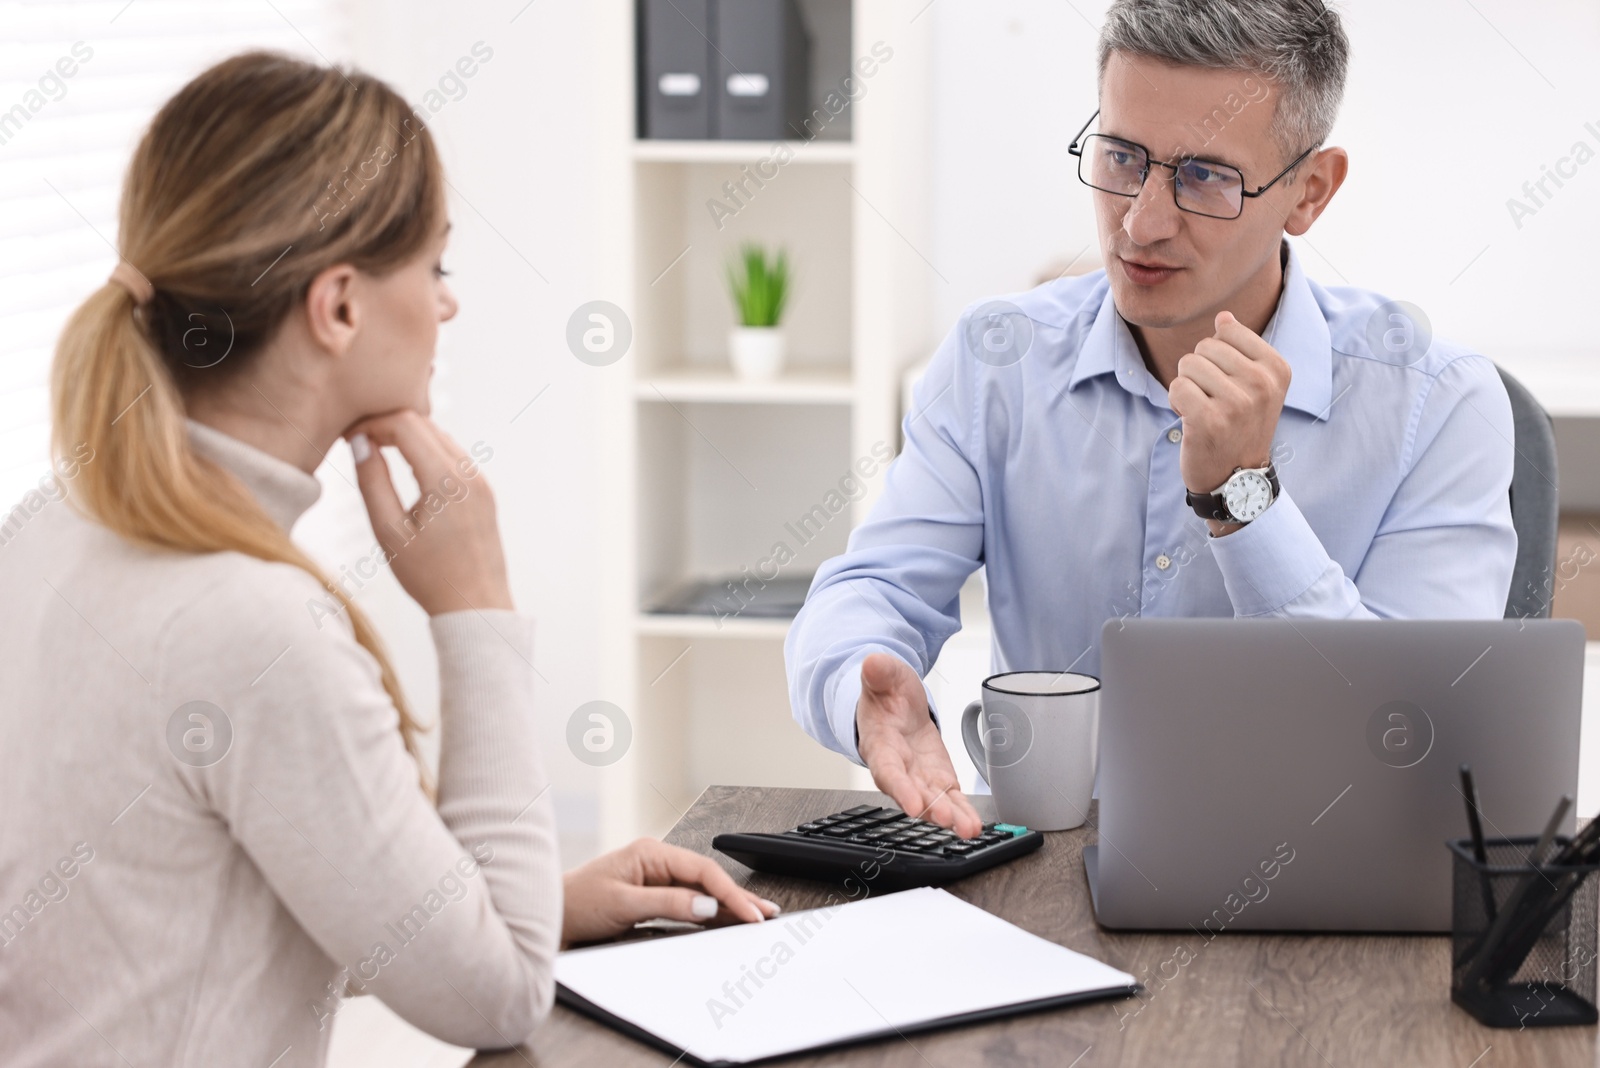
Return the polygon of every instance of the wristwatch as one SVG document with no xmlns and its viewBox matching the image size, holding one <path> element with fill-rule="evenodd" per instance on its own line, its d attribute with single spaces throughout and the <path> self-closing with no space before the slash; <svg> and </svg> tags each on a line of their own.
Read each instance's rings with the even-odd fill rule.
<svg viewBox="0 0 1600 1068">
<path fill-rule="evenodd" d="M 1231 476 L 1214 492 L 1202 494 L 1186 491 L 1186 501 L 1201 518 L 1231 523 L 1246 524 L 1259 517 L 1278 496 L 1280 485 L 1274 465 L 1270 461 L 1262 468 L 1236 468 Z"/>
</svg>

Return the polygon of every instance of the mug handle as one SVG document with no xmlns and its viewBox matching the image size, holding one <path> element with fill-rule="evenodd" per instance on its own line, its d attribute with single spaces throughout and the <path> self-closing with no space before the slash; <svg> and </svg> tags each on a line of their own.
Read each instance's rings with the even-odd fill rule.
<svg viewBox="0 0 1600 1068">
<path fill-rule="evenodd" d="M 987 779 L 988 766 L 978 729 L 978 718 L 982 710 L 982 700 L 974 700 L 966 706 L 961 718 L 961 733 L 965 746 L 972 761 L 982 776 Z"/>
</svg>

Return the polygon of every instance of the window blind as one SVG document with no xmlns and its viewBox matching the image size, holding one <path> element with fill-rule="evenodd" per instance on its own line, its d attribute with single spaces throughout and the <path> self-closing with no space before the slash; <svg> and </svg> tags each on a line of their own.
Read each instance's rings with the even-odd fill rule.
<svg viewBox="0 0 1600 1068">
<path fill-rule="evenodd" d="M 350 46 L 349 12 L 341 0 L 0 0 L 0 516 L 50 473 L 48 369 L 60 328 L 85 295 L 103 282 L 116 262 L 117 208 L 122 179 L 132 149 L 158 107 L 196 73 L 225 56 L 253 47 L 270 48 L 325 62 L 347 63 Z"/>
</svg>

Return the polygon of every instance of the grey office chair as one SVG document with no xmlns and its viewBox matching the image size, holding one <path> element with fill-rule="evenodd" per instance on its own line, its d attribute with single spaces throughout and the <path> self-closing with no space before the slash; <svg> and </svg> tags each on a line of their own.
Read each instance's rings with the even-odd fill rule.
<svg viewBox="0 0 1600 1068">
<path fill-rule="evenodd" d="M 1508 394 L 1513 412 L 1515 455 L 1510 497 L 1513 524 L 1518 536 L 1518 546 L 1505 618 L 1549 618 L 1557 548 L 1558 499 L 1556 446 L 1551 418 L 1529 391 L 1503 368 L 1497 368 Z"/>
</svg>

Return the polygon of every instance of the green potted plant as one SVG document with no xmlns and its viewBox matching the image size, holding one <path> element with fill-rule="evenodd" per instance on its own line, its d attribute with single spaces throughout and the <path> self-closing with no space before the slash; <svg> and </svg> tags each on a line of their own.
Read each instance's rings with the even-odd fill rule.
<svg viewBox="0 0 1600 1068">
<path fill-rule="evenodd" d="M 746 242 L 726 266 L 727 283 L 734 303 L 737 322 L 730 332 L 729 351 L 735 373 L 743 379 L 770 379 L 781 372 L 785 354 L 785 340 L 779 326 L 789 292 L 790 275 L 786 251 L 780 249 L 770 258 L 762 245 Z"/>
</svg>

